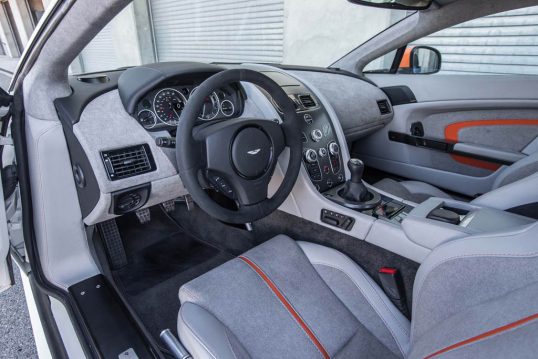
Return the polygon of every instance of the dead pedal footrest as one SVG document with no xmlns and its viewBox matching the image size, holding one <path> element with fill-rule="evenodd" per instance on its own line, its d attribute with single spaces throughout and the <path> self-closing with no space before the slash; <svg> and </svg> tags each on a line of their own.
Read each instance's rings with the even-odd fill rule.
<svg viewBox="0 0 538 359">
<path fill-rule="evenodd" d="M 98 224 L 98 228 L 106 249 L 112 269 L 118 269 L 124 267 L 127 263 L 127 258 L 121 237 L 115 218 Z"/>
</svg>

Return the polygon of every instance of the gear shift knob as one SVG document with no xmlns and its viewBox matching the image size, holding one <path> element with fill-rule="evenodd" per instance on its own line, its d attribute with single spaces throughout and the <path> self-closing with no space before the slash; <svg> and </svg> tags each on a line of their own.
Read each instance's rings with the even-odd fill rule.
<svg viewBox="0 0 538 359">
<path fill-rule="evenodd" d="M 364 164 L 360 159 L 352 158 L 348 161 L 348 167 L 350 171 L 351 175 L 350 181 L 353 183 L 362 183 L 362 179 L 364 171 Z"/>
<path fill-rule="evenodd" d="M 341 197 L 347 201 L 354 203 L 359 203 L 367 200 L 368 194 L 368 190 L 362 181 L 362 177 L 364 172 L 364 163 L 358 159 L 353 158 L 348 161 L 348 167 L 351 173 L 351 177 L 349 181 L 347 181 L 343 189 L 339 193 Z"/>
</svg>

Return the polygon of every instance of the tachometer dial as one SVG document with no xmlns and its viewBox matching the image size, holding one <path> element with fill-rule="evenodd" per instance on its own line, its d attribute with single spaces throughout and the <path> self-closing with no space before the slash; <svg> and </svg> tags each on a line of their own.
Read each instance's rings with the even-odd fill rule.
<svg viewBox="0 0 538 359">
<path fill-rule="evenodd" d="M 218 97 L 216 93 L 212 92 L 211 94 L 204 99 L 204 103 L 199 119 L 206 121 L 214 119 L 218 115 L 220 108 L 220 102 Z M 191 90 L 190 97 L 197 88 L 197 86 Z"/>
<path fill-rule="evenodd" d="M 154 101 L 154 109 L 158 119 L 167 124 L 173 126 L 177 126 L 182 111 L 185 106 L 186 99 L 182 93 L 174 89 L 170 88 L 166 88 L 159 91 L 156 95 Z"/>
<path fill-rule="evenodd" d="M 145 110 L 141 110 L 137 115 L 137 118 L 141 125 L 146 129 L 150 129 L 156 126 L 157 120 L 156 116 L 154 112 L 150 110 L 144 109 Z"/>
<path fill-rule="evenodd" d="M 235 110 L 233 103 L 229 100 L 223 100 L 221 103 L 220 108 L 221 106 L 221 111 L 226 117 L 230 117 L 231 116 L 234 114 Z"/>
</svg>

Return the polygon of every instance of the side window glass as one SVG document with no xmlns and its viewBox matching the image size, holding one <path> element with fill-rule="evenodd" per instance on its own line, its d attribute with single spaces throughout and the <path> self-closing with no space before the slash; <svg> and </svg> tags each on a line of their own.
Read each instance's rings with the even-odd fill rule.
<svg viewBox="0 0 538 359">
<path fill-rule="evenodd" d="M 477 19 L 443 30 L 421 39 L 412 44 L 430 46 L 436 49 L 441 53 L 442 59 L 440 74 L 507 74 L 538 75 L 538 12 L 538 5 L 497 14 Z"/>
<path fill-rule="evenodd" d="M 374 61 L 365 68 L 363 72 L 451 75 L 455 74 L 462 75 L 538 75 L 538 28 L 538 6 L 533 6 L 492 15 L 472 20 L 440 31 L 416 41 L 408 45 L 397 68 L 391 66 L 395 55 L 392 53 Z"/>
</svg>

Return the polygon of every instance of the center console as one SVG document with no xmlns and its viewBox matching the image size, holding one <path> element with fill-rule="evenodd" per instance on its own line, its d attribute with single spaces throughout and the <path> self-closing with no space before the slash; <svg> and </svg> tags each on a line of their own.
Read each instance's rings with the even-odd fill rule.
<svg viewBox="0 0 538 359">
<path fill-rule="evenodd" d="M 295 78 L 281 72 L 273 71 L 260 71 L 282 86 L 283 90 L 294 105 L 297 115 L 297 119 L 300 123 L 301 137 L 303 145 L 303 164 L 308 174 L 310 180 L 318 192 L 322 193 L 344 183 L 345 179 L 345 173 L 341 146 L 337 136 L 335 126 L 327 111 L 316 94 Z M 278 105 L 269 97 L 277 111 L 282 112 Z"/>
<path fill-rule="evenodd" d="M 313 183 L 319 192 L 323 192 L 336 186 L 344 182 L 344 172 L 340 146 L 337 139 L 333 125 L 328 116 L 323 109 L 319 108 L 316 103 L 317 109 L 299 114 L 301 120 L 301 137 L 303 144 L 303 163 Z M 312 104 L 316 101 L 312 95 L 308 94 L 289 95 L 291 99 L 296 99 L 302 105 L 306 99 L 306 104 Z"/>
<path fill-rule="evenodd" d="M 349 180 L 344 183 L 330 189 L 322 193 L 324 197 L 342 206 L 375 218 L 384 220 L 399 224 L 406 218 L 408 213 L 413 209 L 413 207 L 397 200 L 381 194 L 371 188 L 366 187 L 362 180 L 362 176 L 364 171 L 364 164 L 359 159 L 350 159 L 347 165 L 350 171 L 351 176 Z"/>
<path fill-rule="evenodd" d="M 500 231 L 535 223 L 534 219 L 522 216 L 505 211 L 450 199 L 438 198 L 430 198 L 412 210 L 402 223 L 402 228 L 405 234 L 416 243 L 426 248 L 432 249 L 449 240 L 489 232 Z"/>
</svg>

